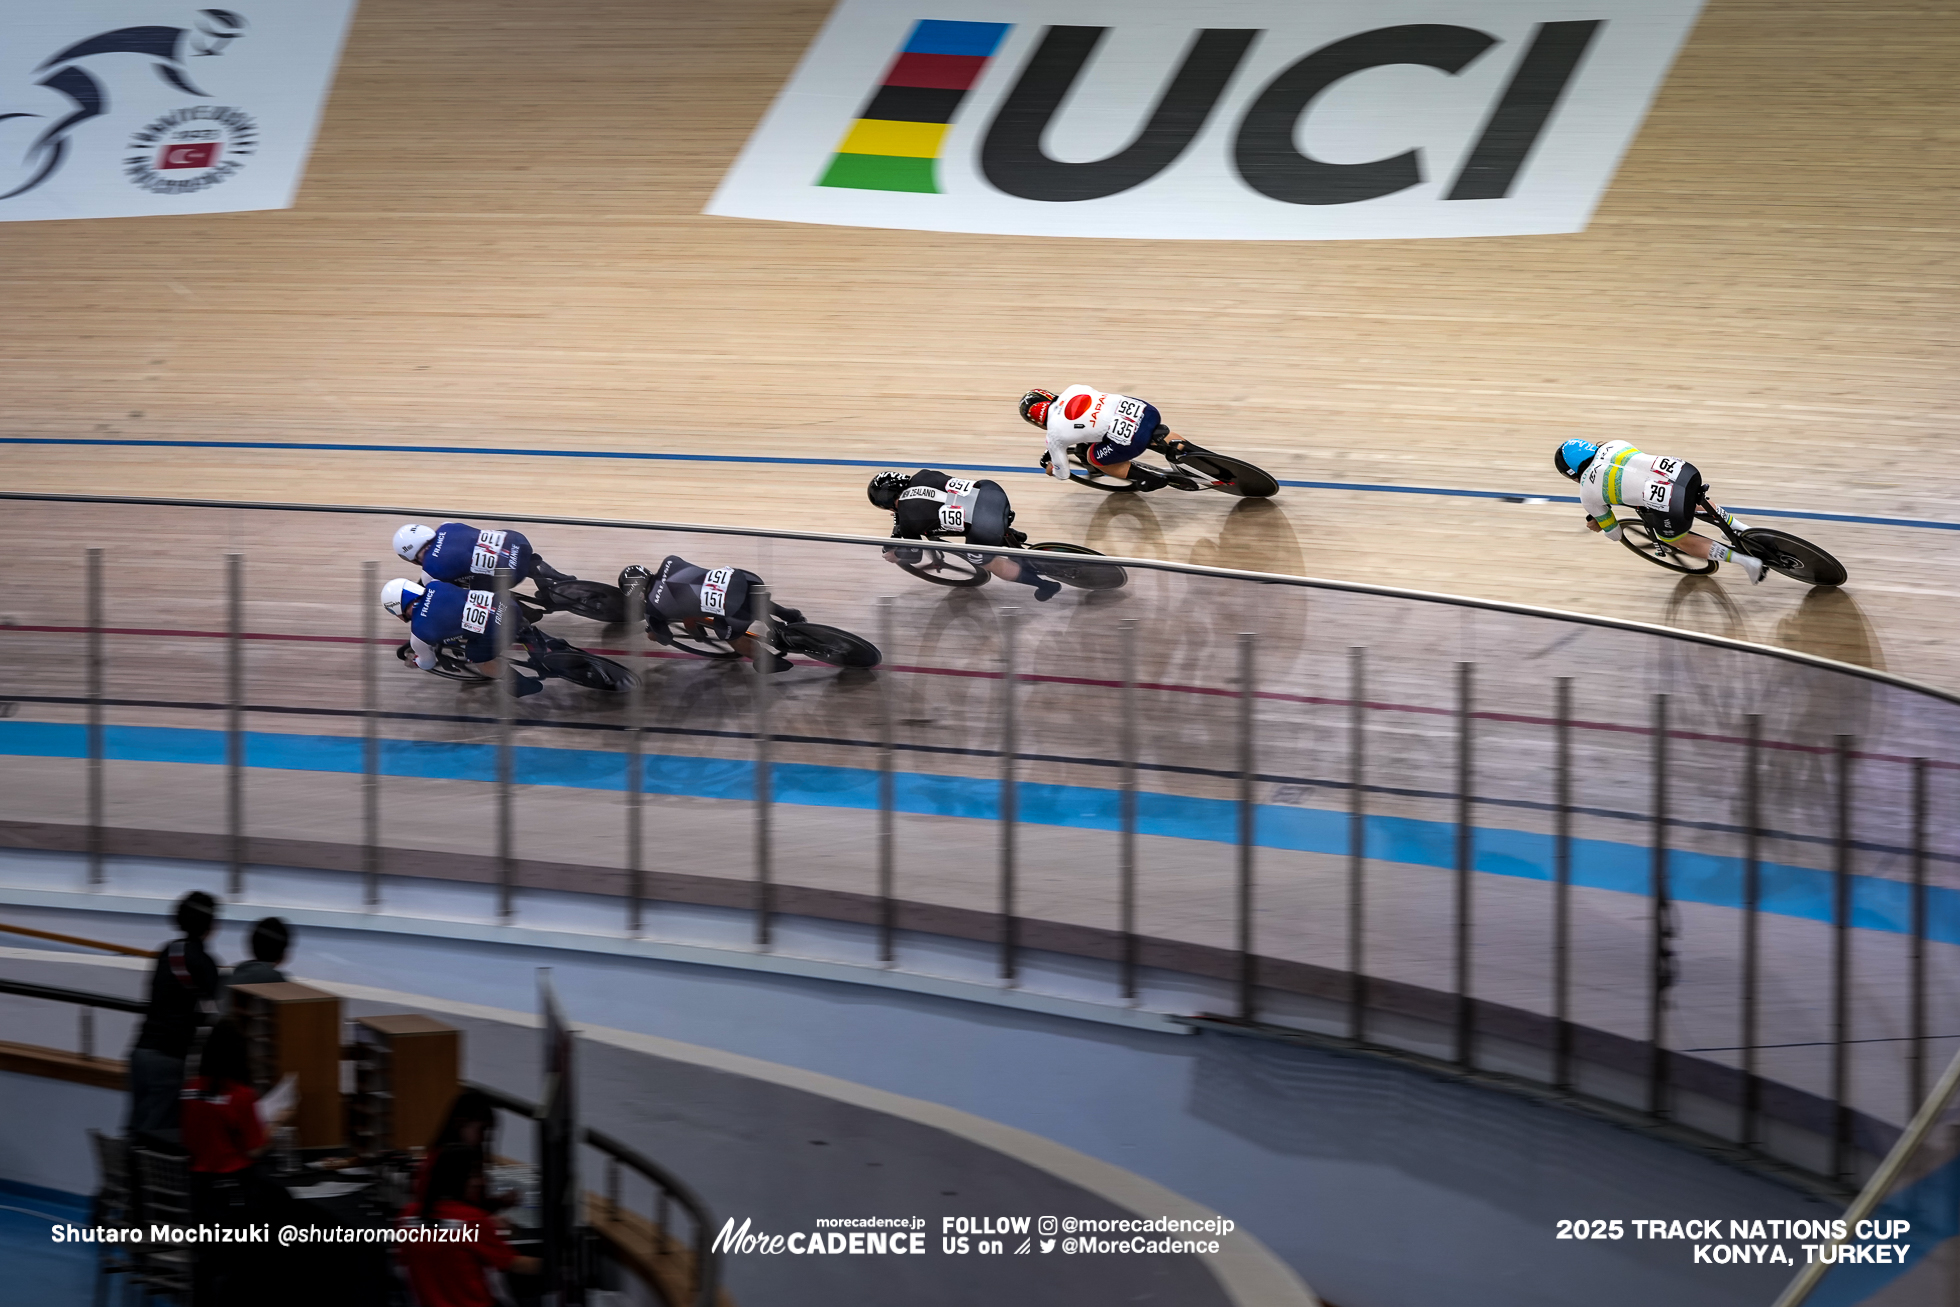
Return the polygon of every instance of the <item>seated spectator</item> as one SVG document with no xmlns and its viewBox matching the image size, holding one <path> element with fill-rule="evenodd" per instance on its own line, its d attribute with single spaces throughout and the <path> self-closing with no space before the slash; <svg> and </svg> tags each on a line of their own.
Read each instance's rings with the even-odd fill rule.
<svg viewBox="0 0 1960 1307">
<path fill-rule="evenodd" d="M 172 1143 L 178 1138 L 179 1102 L 186 1059 L 201 1023 L 214 1016 L 220 978 L 216 962 L 206 953 L 204 942 L 216 920 L 217 904 L 212 895 L 197 890 L 185 895 L 174 908 L 174 919 L 183 936 L 169 942 L 160 952 L 152 973 L 148 1006 L 127 1064 L 131 1101 L 126 1133 Z"/>
<path fill-rule="evenodd" d="M 190 1160 L 192 1213 L 197 1223 L 218 1226 L 247 1224 L 278 1208 L 284 1193 L 257 1174 L 253 1166 L 267 1145 L 268 1133 L 258 1113 L 258 1097 L 250 1082 L 247 1045 L 240 1028 L 228 1019 L 212 1025 L 197 1056 L 194 1075 L 184 1083 L 181 1111 L 182 1142 Z M 263 1260 L 239 1255 L 227 1244 L 199 1250 L 193 1272 L 193 1301 L 200 1304 L 254 1301 L 254 1286 L 265 1279 Z"/>
<path fill-rule="evenodd" d="M 230 977 L 230 985 L 282 983 L 288 979 L 280 967 L 289 953 L 292 930 L 281 918 L 268 917 L 255 924 L 249 942 L 253 959 L 235 966 Z"/>
<path fill-rule="evenodd" d="M 402 1243 L 397 1249 L 417 1307 L 490 1307 L 500 1300 L 490 1285 L 490 1271 L 535 1275 L 543 1269 L 538 1258 L 519 1256 L 502 1235 L 497 1222 L 485 1206 L 484 1152 L 480 1147 L 453 1143 L 436 1155 L 428 1172 L 426 1196 L 404 1210 L 403 1225 L 421 1223 L 464 1231 L 461 1243 Z"/>
<path fill-rule="evenodd" d="M 459 1144 L 480 1148 L 486 1158 L 490 1156 L 496 1124 L 496 1108 L 488 1097 L 475 1089 L 464 1089 L 457 1094 L 436 1136 L 426 1149 L 413 1183 L 415 1197 L 423 1197 L 434 1162 L 448 1146 Z M 497 1202 L 492 1204 L 493 1211 L 510 1203 Z"/>
</svg>

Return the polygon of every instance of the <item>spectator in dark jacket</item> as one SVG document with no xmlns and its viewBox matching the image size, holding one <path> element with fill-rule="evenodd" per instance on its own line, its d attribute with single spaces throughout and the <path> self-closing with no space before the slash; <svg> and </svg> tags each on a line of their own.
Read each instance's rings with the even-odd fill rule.
<svg viewBox="0 0 1960 1307">
<path fill-rule="evenodd" d="M 281 918 L 269 917 L 256 923 L 250 936 L 252 959 L 235 967 L 230 977 L 230 985 L 273 983 L 285 982 L 287 977 L 280 967 L 288 955 L 291 941 L 291 928 Z"/>
<path fill-rule="evenodd" d="M 131 1102 L 127 1132 L 173 1142 L 178 1138 L 179 1104 L 186 1059 L 201 1023 L 214 1012 L 220 981 L 217 965 L 203 946 L 216 918 L 217 904 L 210 894 L 194 890 L 177 903 L 173 916 L 182 936 L 169 942 L 159 955 L 152 973 L 148 1006 L 128 1061 Z"/>
</svg>

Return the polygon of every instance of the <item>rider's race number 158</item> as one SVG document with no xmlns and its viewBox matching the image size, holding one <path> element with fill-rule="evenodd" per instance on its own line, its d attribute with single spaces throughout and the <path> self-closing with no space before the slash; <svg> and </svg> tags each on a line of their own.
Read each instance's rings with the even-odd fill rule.
<svg viewBox="0 0 1960 1307">
<path fill-rule="evenodd" d="M 1557 1233 L 1555 1237 L 1559 1239 L 1622 1239 L 1624 1235 L 1623 1223 L 1620 1219 L 1609 1220 L 1578 1220 L 1557 1220 Z"/>
</svg>

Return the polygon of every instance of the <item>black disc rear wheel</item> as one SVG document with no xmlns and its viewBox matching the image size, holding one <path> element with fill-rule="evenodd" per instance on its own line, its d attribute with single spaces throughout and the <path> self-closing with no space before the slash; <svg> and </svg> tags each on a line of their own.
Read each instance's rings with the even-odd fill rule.
<svg viewBox="0 0 1960 1307">
<path fill-rule="evenodd" d="M 914 564 L 895 559 L 896 565 L 910 574 L 932 583 L 957 588 L 977 587 L 986 583 L 991 575 L 983 566 L 975 564 L 963 554 L 947 550 L 927 548 L 920 551 L 920 560 Z"/>
<path fill-rule="evenodd" d="M 1270 498 L 1279 493 L 1279 484 L 1271 475 L 1249 462 L 1209 452 L 1194 451 L 1177 462 L 1179 466 L 1210 479 L 1212 484 L 1206 487 L 1235 497 Z"/>
<path fill-rule="evenodd" d="M 1084 563 L 1042 559 L 1031 564 L 1038 573 L 1069 586 L 1089 590 L 1115 590 L 1127 584 L 1127 573 L 1122 567 L 1108 563 Z M 1103 557 L 1099 552 L 1080 545 L 1063 542 L 1042 542 L 1029 545 L 1030 549 L 1061 555 Z"/>
<path fill-rule="evenodd" d="M 876 667 L 883 657 L 875 644 L 840 628 L 807 622 L 786 624 L 780 628 L 782 646 L 785 652 L 799 653 L 835 666 L 857 668 Z"/>
<path fill-rule="evenodd" d="M 1808 541 L 1785 532 L 1764 528 L 1756 528 L 1743 533 L 1742 537 L 1749 550 L 1764 561 L 1767 568 L 1792 579 L 1815 586 L 1835 586 L 1843 584 L 1848 575 L 1847 570 L 1832 556 Z"/>
<path fill-rule="evenodd" d="M 1621 523 L 1621 543 L 1644 559 L 1672 571 L 1692 575 L 1702 575 L 1714 573 L 1720 565 L 1712 560 L 1699 559 L 1659 539 L 1644 522 L 1634 520 Z"/>
<path fill-rule="evenodd" d="M 629 669 L 619 663 L 575 649 L 550 650 L 536 661 L 549 674 L 587 689 L 604 693 L 625 693 L 637 685 L 637 679 Z"/>
<path fill-rule="evenodd" d="M 552 610 L 566 612 L 600 623 L 613 624 L 625 621 L 624 593 L 616 586 L 600 582 L 584 580 L 546 581 L 540 577 L 537 586 Z"/>
</svg>

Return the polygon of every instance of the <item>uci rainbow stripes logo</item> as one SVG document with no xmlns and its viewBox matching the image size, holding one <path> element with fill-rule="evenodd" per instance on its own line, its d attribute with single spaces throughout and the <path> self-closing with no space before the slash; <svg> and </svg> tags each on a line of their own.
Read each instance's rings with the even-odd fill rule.
<svg viewBox="0 0 1960 1307">
<path fill-rule="evenodd" d="M 817 185 L 856 189 L 938 193 L 934 165 L 955 112 L 1010 29 L 1011 24 L 937 20 L 919 20 L 883 80 L 840 145 Z"/>
</svg>

